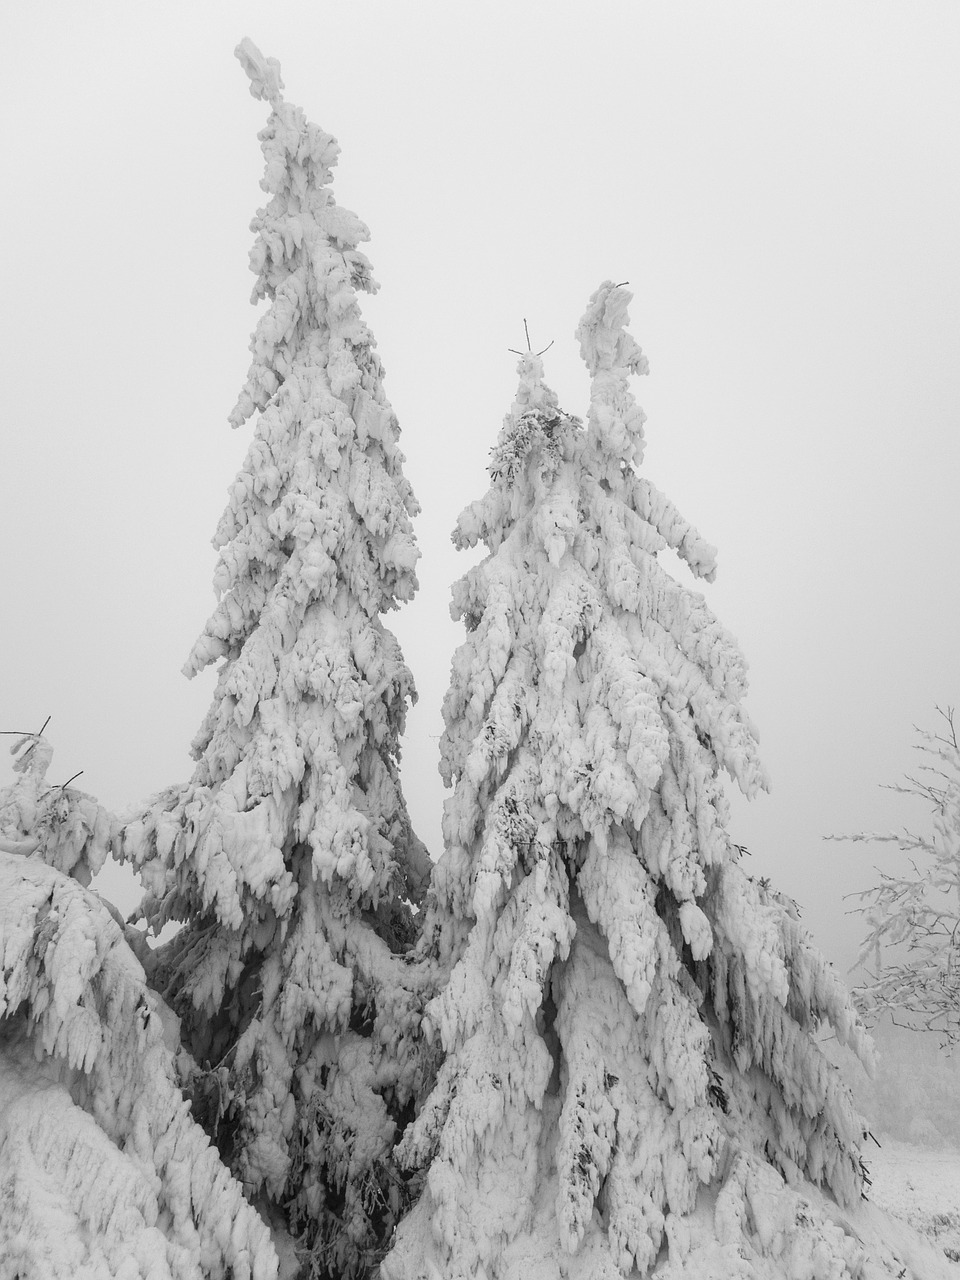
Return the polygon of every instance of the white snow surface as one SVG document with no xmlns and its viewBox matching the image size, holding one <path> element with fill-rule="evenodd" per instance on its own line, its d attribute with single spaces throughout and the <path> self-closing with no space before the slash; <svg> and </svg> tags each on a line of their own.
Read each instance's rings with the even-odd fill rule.
<svg viewBox="0 0 960 1280">
<path fill-rule="evenodd" d="M 845 1242 L 855 1266 L 850 1272 L 827 1251 L 795 1231 L 794 1249 L 776 1260 L 760 1257 L 742 1240 L 734 1249 L 723 1237 L 723 1206 L 706 1190 L 701 1191 L 696 1209 L 683 1225 L 673 1223 L 668 1246 L 650 1270 L 623 1273 L 626 1280 L 808 1280 L 852 1275 L 862 1280 L 893 1276 L 905 1280 L 959 1280 L 960 1268 L 960 1150 L 933 1150 L 884 1138 L 882 1151 L 872 1150 L 869 1161 L 873 1184 L 866 1199 L 842 1212 L 833 1201 L 810 1186 L 789 1201 L 795 1228 L 800 1218 L 820 1218 L 835 1241 Z M 605 1269 L 596 1251 L 587 1248 L 572 1258 L 557 1258 L 536 1228 L 511 1249 L 506 1268 L 497 1273 L 512 1280 L 589 1280 L 618 1274 Z M 400 1244 L 381 1269 L 382 1279 L 451 1280 L 440 1259 L 432 1252 L 407 1268 L 415 1252 L 411 1232 L 402 1232 Z M 751 1229 L 756 1243 L 784 1229 L 784 1206 L 768 1176 L 766 1197 L 756 1191 L 750 1203 Z M 430 1227 L 421 1217 L 412 1227 L 429 1235 Z"/>
<path fill-rule="evenodd" d="M 881 1147 L 869 1146 L 864 1154 L 873 1181 L 868 1193 L 869 1202 L 890 1217 L 908 1225 L 926 1238 L 953 1263 L 949 1274 L 960 1277 L 960 1150 L 955 1147 L 933 1149 L 880 1135 Z"/>
</svg>

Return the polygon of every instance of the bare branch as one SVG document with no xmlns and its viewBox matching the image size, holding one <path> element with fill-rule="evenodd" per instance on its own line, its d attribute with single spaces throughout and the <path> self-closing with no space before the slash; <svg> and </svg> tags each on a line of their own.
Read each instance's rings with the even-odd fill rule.
<svg viewBox="0 0 960 1280">
<path fill-rule="evenodd" d="M 847 913 L 864 915 L 869 930 L 861 945 L 858 962 L 866 975 L 854 995 L 863 1018 L 874 1021 L 884 1012 L 899 1026 L 937 1031 L 946 1046 L 960 1042 L 960 753 L 953 709 L 936 708 L 948 727 L 938 734 L 915 729 L 921 739 L 914 747 L 926 757 L 916 773 L 886 789 L 925 800 L 932 808 L 933 833 L 926 836 L 907 830 L 889 834 L 864 833 L 832 839 L 896 844 L 905 857 L 910 872 L 897 876 L 875 868 L 877 882 L 869 889 L 845 895 L 859 903 Z"/>
</svg>

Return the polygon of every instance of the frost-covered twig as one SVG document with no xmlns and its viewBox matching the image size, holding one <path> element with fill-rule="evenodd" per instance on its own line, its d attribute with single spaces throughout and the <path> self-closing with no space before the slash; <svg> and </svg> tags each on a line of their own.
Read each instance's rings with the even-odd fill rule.
<svg viewBox="0 0 960 1280">
<path fill-rule="evenodd" d="M 862 833 L 826 838 L 895 845 L 907 856 L 912 874 L 879 873 L 876 885 L 849 896 L 863 903 L 853 911 L 864 916 L 868 928 L 857 961 L 874 965 L 855 992 L 861 1012 L 873 1021 L 885 1013 L 909 1016 L 906 1025 L 938 1032 L 947 1044 L 960 1043 L 960 745 L 952 707 L 936 708 L 946 727 L 939 734 L 917 729 L 920 740 L 914 747 L 933 761 L 920 765 L 920 771 L 933 774 L 939 781 L 932 783 L 912 775 L 887 789 L 925 801 L 932 810 L 932 832 L 920 835 L 905 828 L 897 834 Z"/>
</svg>

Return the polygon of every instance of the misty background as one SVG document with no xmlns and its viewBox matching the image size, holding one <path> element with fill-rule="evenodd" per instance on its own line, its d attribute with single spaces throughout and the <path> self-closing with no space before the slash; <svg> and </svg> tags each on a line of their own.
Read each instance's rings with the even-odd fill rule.
<svg viewBox="0 0 960 1280">
<path fill-rule="evenodd" d="M 232 52 L 244 34 L 281 63 L 287 98 L 341 141 L 334 194 L 372 228 L 368 252 L 382 292 L 361 304 L 382 356 L 412 483 L 421 503 L 419 597 L 385 622 L 397 632 L 421 694 L 404 738 L 403 779 L 412 818 L 435 858 L 440 851 L 439 707 L 462 628 L 448 619 L 449 584 L 474 562 L 448 542 L 458 511 L 485 491 L 487 457 L 513 396 L 525 321 L 565 410 L 584 415 L 589 384 L 572 333 L 591 293 L 604 278 L 631 283 L 631 330 L 649 357 L 652 374 L 633 385 L 648 416 L 645 472 L 720 551 L 718 579 L 704 595 L 749 658 L 749 700 L 774 791 L 749 805 L 734 798 L 733 838 L 750 849 L 749 868 L 796 898 L 822 949 L 846 971 L 864 929 L 844 898 L 898 863 L 891 851 L 823 842 L 824 834 L 928 824 L 922 807 L 880 789 L 913 767 L 913 725 L 935 728 L 935 706 L 959 702 L 960 442 L 960 8 L 952 3 L 609 3 L 246 3 L 139 5 L 49 0 L 0 12 L 5 59 L 0 84 L 3 429 L 0 470 L 0 728 L 35 732 L 50 714 L 54 784 L 83 769 L 75 785 L 120 809 L 190 775 L 189 745 L 213 694 L 213 671 L 188 683 L 179 669 L 212 608 L 213 534 L 252 432 L 225 424 L 248 367 L 251 218 L 263 200 L 258 132 L 267 120 Z M 137 897 L 125 872 L 100 882 L 125 911 Z"/>
</svg>

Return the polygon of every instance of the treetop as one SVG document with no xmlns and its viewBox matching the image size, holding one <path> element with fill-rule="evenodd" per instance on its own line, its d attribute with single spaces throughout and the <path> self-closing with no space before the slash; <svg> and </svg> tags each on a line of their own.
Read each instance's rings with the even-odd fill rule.
<svg viewBox="0 0 960 1280">
<path fill-rule="evenodd" d="M 281 91 L 284 86 L 280 72 L 280 65 L 278 59 L 265 57 L 249 37 L 244 37 L 235 49 L 235 54 L 251 81 L 250 92 L 253 97 L 269 102 L 276 111 L 283 101 Z"/>
</svg>

